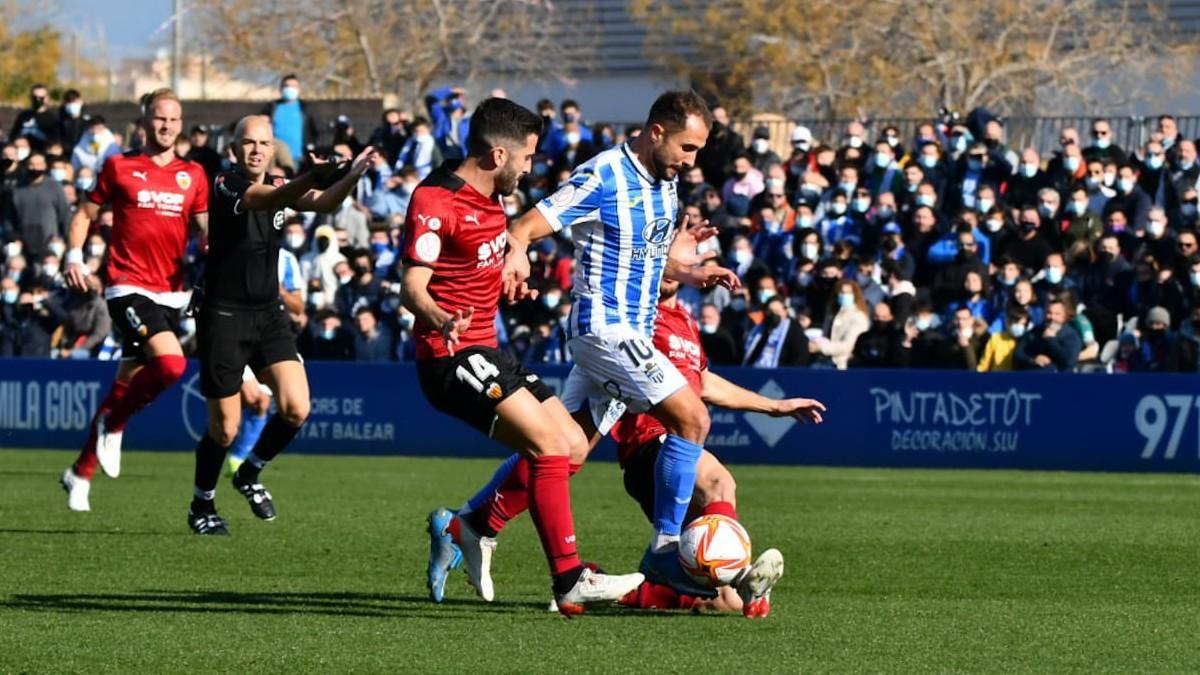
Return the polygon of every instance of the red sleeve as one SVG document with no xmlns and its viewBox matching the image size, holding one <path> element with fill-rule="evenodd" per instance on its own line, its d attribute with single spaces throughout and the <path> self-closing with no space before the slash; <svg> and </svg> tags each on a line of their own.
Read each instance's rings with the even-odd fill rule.
<svg viewBox="0 0 1200 675">
<path fill-rule="evenodd" d="M 443 189 L 435 187 L 418 187 L 412 195 L 407 211 L 405 225 L 405 237 L 402 254 L 404 264 L 413 264 L 436 268 L 441 254 L 443 241 L 452 236 L 456 224 L 451 204 L 452 194 Z"/>
<path fill-rule="evenodd" d="M 556 280 L 560 288 L 568 292 L 572 287 L 572 266 L 573 260 L 570 258 L 559 258 L 556 264 L 556 268 L 555 272 Z"/>
<path fill-rule="evenodd" d="M 118 164 L 117 157 L 113 157 L 105 162 L 97 179 L 94 187 L 87 195 L 88 199 L 94 203 L 101 206 L 111 203 L 116 188 L 117 172 L 116 165 Z"/>
<path fill-rule="evenodd" d="M 199 165 L 194 165 L 190 171 L 193 178 L 193 187 L 195 191 L 192 203 L 191 215 L 203 214 L 208 212 L 209 208 L 209 184 L 207 175 L 203 168 Z"/>
</svg>

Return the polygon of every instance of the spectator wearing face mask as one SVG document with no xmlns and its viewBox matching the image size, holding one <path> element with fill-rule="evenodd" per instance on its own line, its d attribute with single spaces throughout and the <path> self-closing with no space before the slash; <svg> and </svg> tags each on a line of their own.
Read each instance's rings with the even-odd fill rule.
<svg viewBox="0 0 1200 675">
<path fill-rule="evenodd" d="M 851 280 L 840 280 L 835 287 L 835 293 L 830 298 L 821 335 L 809 341 L 809 351 L 829 361 L 839 370 L 845 370 L 859 336 L 866 332 L 870 326 L 869 310 L 858 284 Z"/>
<path fill-rule="evenodd" d="M 1043 227 L 1041 212 L 1036 208 L 1029 205 L 1021 209 L 1017 226 L 1019 238 L 1008 243 L 1002 254 L 1014 260 L 1025 270 L 1037 270 L 1051 252 L 1053 248 L 1042 233 Z"/>
<path fill-rule="evenodd" d="M 563 139 L 564 147 L 556 156 L 554 162 L 555 169 L 564 169 L 572 171 L 578 166 L 588 161 L 597 154 L 597 149 L 591 141 L 583 138 L 581 125 L 577 122 L 569 122 L 564 125 L 563 132 Z"/>
<path fill-rule="evenodd" d="M 1145 145 L 1143 160 L 1139 168 L 1137 179 L 1138 186 L 1147 196 L 1154 207 L 1165 209 L 1169 213 L 1174 213 L 1178 208 L 1179 200 L 1167 166 L 1166 153 L 1161 142 L 1152 140 Z"/>
<path fill-rule="evenodd" d="M 86 130 L 74 146 L 71 157 L 71 163 L 76 172 L 80 172 L 85 167 L 95 175 L 98 175 L 107 159 L 122 152 L 121 147 L 114 134 L 109 130 L 103 117 L 96 115 L 90 119 Z"/>
<path fill-rule="evenodd" d="M 934 311 L 932 304 L 925 299 L 915 303 L 912 314 L 904 324 L 904 337 L 902 343 L 902 367 L 924 367 L 935 362 L 945 337 L 941 331 L 942 321 Z"/>
<path fill-rule="evenodd" d="M 764 276 L 770 275 L 770 268 L 755 256 L 751 241 L 743 235 L 738 235 L 732 240 L 727 262 L 727 266 L 737 272 L 738 276 L 742 279 L 745 286 L 752 287 Z"/>
<path fill-rule="evenodd" d="M 795 194 L 803 180 L 805 174 L 813 169 L 813 159 L 810 155 L 813 139 L 812 132 L 808 127 L 797 125 L 790 132 L 791 153 L 783 165 L 786 177 L 785 182 L 786 194 Z"/>
<path fill-rule="evenodd" d="M 1082 339 L 1076 330 L 1069 324 L 1065 305 L 1059 300 L 1052 300 L 1046 308 L 1046 320 L 1031 333 L 1028 339 L 1019 342 L 1014 354 L 1014 364 L 1017 370 L 1035 370 L 1069 372 L 1075 369 L 1082 346 Z"/>
<path fill-rule="evenodd" d="M 51 237 L 65 235 L 71 212 L 61 185 L 47 175 L 48 168 L 46 158 L 41 152 L 34 152 L 26 161 L 24 177 L 11 191 L 4 203 L 3 211 L 0 215 L 0 229 L 20 236 L 25 242 L 24 253 L 36 259 L 46 253 L 46 245 Z"/>
<path fill-rule="evenodd" d="M 1043 303 L 1055 296 L 1060 296 L 1066 291 L 1074 291 L 1079 289 L 1080 282 L 1077 276 L 1068 272 L 1066 261 L 1063 254 L 1055 252 L 1047 256 L 1039 279 L 1035 285 L 1035 290 L 1039 298 Z"/>
<path fill-rule="evenodd" d="M 1197 161 L 1197 153 L 1195 141 L 1185 139 L 1180 141 L 1176 147 L 1177 151 L 1177 160 L 1171 164 L 1171 178 L 1174 184 L 1174 188 L 1177 194 L 1182 195 L 1190 188 L 1195 188 L 1200 181 L 1200 165 Z"/>
<path fill-rule="evenodd" d="M 467 91 L 460 87 L 445 87 L 429 92 L 424 100 L 432 125 L 432 134 L 444 158 L 450 160 L 460 160 L 466 155 L 464 150 L 469 135 L 470 117 L 467 113 L 465 101 Z"/>
<path fill-rule="evenodd" d="M 923 367 L 942 369 L 976 371 L 987 337 L 986 325 L 973 315 L 969 307 L 964 306 L 957 309 L 950 315 L 945 338 L 937 342 L 937 349 L 929 355 L 933 358 L 930 362 L 919 364 Z"/>
<path fill-rule="evenodd" d="M 732 333 L 722 325 L 721 313 L 719 308 L 715 305 L 707 303 L 701 306 L 699 314 L 699 326 L 701 343 L 710 363 L 714 365 L 737 365 L 741 363 L 741 355 L 739 346 Z"/>
<path fill-rule="evenodd" d="M 1129 219 L 1129 224 L 1133 230 L 1140 230 L 1144 229 L 1152 203 L 1150 198 L 1138 183 L 1138 178 L 1135 168 L 1129 164 L 1124 164 L 1118 167 L 1115 194 L 1105 203 L 1103 215 L 1107 216 L 1117 211 L 1124 213 Z"/>
<path fill-rule="evenodd" d="M 321 309 L 314 314 L 307 329 L 301 332 L 297 342 L 297 346 L 302 356 L 307 360 L 340 360 L 349 361 L 355 359 L 355 337 L 343 324 L 342 320 L 333 309 Z"/>
<path fill-rule="evenodd" d="M 742 137 L 730 128 L 728 113 L 722 106 L 717 105 L 712 108 L 713 122 L 706 144 L 697 154 L 696 165 L 702 169 L 707 181 L 717 186 L 722 186 L 733 172 L 734 158 L 744 151 L 744 143 Z"/>
<path fill-rule="evenodd" d="M 770 166 L 782 164 L 782 159 L 770 148 L 770 132 L 766 126 L 757 126 L 754 131 L 748 154 L 754 168 L 765 173 Z"/>
<path fill-rule="evenodd" d="M 345 256 L 340 253 L 334 228 L 328 225 L 322 225 L 315 229 L 310 251 L 300 258 L 300 266 L 309 285 L 309 301 L 315 308 L 320 309 L 334 305 L 337 290 L 340 286 L 338 276 L 335 270 L 337 264 L 346 262 Z"/>
<path fill-rule="evenodd" d="M 848 364 L 850 368 L 896 368 L 901 366 L 904 357 L 902 344 L 904 340 L 902 322 L 898 322 L 893 314 L 891 306 L 886 302 L 879 302 L 873 308 L 873 318 L 869 329 L 858 337 Z"/>
<path fill-rule="evenodd" d="M 316 147 L 319 142 L 320 128 L 318 122 L 305 101 L 301 99 L 301 82 L 295 74 L 289 74 L 280 79 L 280 97 L 263 108 L 260 113 L 271 119 L 275 138 L 287 145 L 293 165 L 299 165 L 304 161 L 305 153 Z"/>
<path fill-rule="evenodd" d="M 1151 255 L 1162 264 L 1172 267 L 1176 267 L 1178 252 L 1176 234 L 1168 229 L 1168 222 L 1166 212 L 1162 207 L 1154 207 L 1149 211 L 1140 246 L 1134 252 L 1134 259 L 1139 259 L 1147 255 Z"/>
<path fill-rule="evenodd" d="M 404 218 L 407 212 L 409 201 L 413 192 L 420 181 L 417 170 L 410 166 L 405 166 L 398 172 L 381 181 L 367 198 L 364 203 L 375 218 L 387 220 Z"/>
<path fill-rule="evenodd" d="M 1085 159 L 1089 162 L 1096 160 L 1115 163 L 1119 165 L 1127 161 L 1128 155 L 1123 149 L 1114 143 L 1114 133 L 1108 119 L 1097 118 L 1092 121 L 1090 133 L 1091 143 L 1083 152 Z"/>
<path fill-rule="evenodd" d="M 1007 202 L 1014 205 L 1037 204 L 1040 190 L 1052 187 L 1053 181 L 1051 176 L 1041 169 L 1041 157 L 1035 148 L 1026 148 L 1023 152 L 1015 174 L 1008 178 L 1005 196 Z"/>
<path fill-rule="evenodd" d="M 69 89 L 64 93 L 63 102 L 59 112 L 58 132 L 56 136 L 65 148 L 73 148 L 86 130 L 88 123 L 88 117 L 84 111 L 84 101 L 79 91 L 75 89 Z"/>
<path fill-rule="evenodd" d="M 30 90 L 30 107 L 18 113 L 9 136 L 10 140 L 22 137 L 28 139 L 33 149 L 42 150 L 49 141 L 56 138 L 59 130 L 59 118 L 55 111 L 49 107 L 49 91 L 45 85 L 35 83 Z"/>
<path fill-rule="evenodd" d="M 1192 309 L 1186 321 L 1182 324 L 1173 341 L 1165 370 L 1169 372 L 1184 373 L 1200 373 L 1200 306 Z"/>
<path fill-rule="evenodd" d="M 1165 307 L 1156 306 L 1151 308 L 1139 322 L 1136 334 L 1138 347 L 1129 360 L 1129 372 L 1164 372 L 1169 370 L 1168 364 L 1176 337 L 1171 330 L 1171 315 Z"/>
<path fill-rule="evenodd" d="M 348 251 L 347 257 L 349 280 L 342 277 L 346 272 L 339 273 L 339 287 L 336 294 L 336 309 L 340 317 L 348 322 L 357 315 L 358 310 L 367 306 L 378 313 L 382 296 L 382 281 L 374 273 L 374 263 L 368 249 L 352 249 Z"/>
<path fill-rule="evenodd" d="M 880 138 L 875 144 L 871 160 L 866 171 L 866 188 L 873 199 L 884 192 L 896 192 L 903 189 L 903 174 L 897 159 L 896 152 L 891 143 L 885 138 Z"/>
<path fill-rule="evenodd" d="M 809 346 L 803 332 L 788 315 L 787 308 L 782 298 L 774 295 L 764 304 L 763 319 L 749 331 L 745 339 L 743 366 L 757 368 L 774 368 L 807 365 L 809 360 Z"/>
<path fill-rule="evenodd" d="M 954 301 L 959 299 L 963 292 L 968 274 L 974 273 L 983 278 L 987 277 L 987 265 L 979 258 L 978 243 L 968 224 L 961 224 L 955 233 L 957 251 L 953 260 L 939 268 L 934 277 L 932 285 L 932 296 L 935 307 L 944 310 Z"/>
<path fill-rule="evenodd" d="M 414 120 L 412 127 L 412 136 L 407 140 L 400 153 L 394 168 L 397 173 L 405 167 L 411 167 L 416 171 L 418 178 L 423 180 L 434 169 L 441 165 L 443 161 L 443 154 L 434 138 L 429 121 L 424 118 L 419 117 Z"/>
<path fill-rule="evenodd" d="M 529 282 L 532 287 L 540 287 L 546 283 L 553 283 L 556 287 L 565 291 L 570 291 L 572 284 L 572 274 L 573 260 L 569 257 L 562 255 L 555 237 L 546 237 L 534 243 L 530 248 L 531 258 Z"/>
<path fill-rule="evenodd" d="M 977 191 L 984 184 L 990 185 L 998 194 L 1004 192 L 1003 187 L 1012 174 L 1012 167 L 1004 156 L 997 152 L 990 151 L 985 143 L 975 143 L 970 146 L 965 154 L 955 163 L 953 174 L 945 190 L 945 198 L 941 206 L 944 214 L 955 214 L 964 209 L 974 209 Z"/>
<path fill-rule="evenodd" d="M 988 337 L 981 356 L 976 367 L 977 372 L 1006 372 L 1014 370 L 1014 356 L 1020 341 L 1027 339 L 1030 323 L 1028 312 L 1024 308 L 1016 307 L 1009 310 L 1007 317 L 1007 326 L 1004 330 L 993 333 Z"/>
</svg>

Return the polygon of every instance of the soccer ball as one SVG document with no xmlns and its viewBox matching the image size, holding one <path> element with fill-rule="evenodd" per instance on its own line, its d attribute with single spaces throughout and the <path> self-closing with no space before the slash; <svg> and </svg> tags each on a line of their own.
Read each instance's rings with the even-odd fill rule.
<svg viewBox="0 0 1200 675">
<path fill-rule="evenodd" d="M 697 582 L 706 586 L 715 587 L 733 584 L 751 565 L 751 541 L 747 532 L 735 519 L 721 515 L 705 515 L 694 520 L 684 528 L 679 542 L 678 555 L 681 566 Z"/>
</svg>

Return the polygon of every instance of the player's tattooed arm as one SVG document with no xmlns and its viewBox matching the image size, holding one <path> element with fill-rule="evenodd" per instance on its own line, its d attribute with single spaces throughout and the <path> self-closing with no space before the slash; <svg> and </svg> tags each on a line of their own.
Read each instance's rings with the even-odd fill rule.
<svg viewBox="0 0 1200 675">
<path fill-rule="evenodd" d="M 527 281 L 530 274 L 530 265 L 528 255 L 528 246 L 532 242 L 553 234 L 554 229 L 544 215 L 536 208 L 530 210 L 510 225 L 507 239 L 508 243 L 508 250 L 502 275 L 503 284 L 502 295 L 508 302 L 513 303 L 525 299 L 535 299 L 538 291 L 529 289 Z"/>
<path fill-rule="evenodd" d="M 772 399 L 737 385 L 709 370 L 702 372 L 702 398 L 706 403 L 731 410 L 762 413 L 775 417 L 791 416 L 804 423 L 821 423 L 826 407 L 819 400 L 803 398 Z"/>
<path fill-rule="evenodd" d="M 439 307 L 428 292 L 428 284 L 434 271 L 430 268 L 420 265 L 406 265 L 402 276 L 401 298 L 402 304 L 413 313 L 417 320 L 427 325 L 436 326 L 442 334 L 449 352 L 453 354 L 460 337 L 468 328 L 473 316 L 474 308 L 465 311 L 459 310 L 452 314 Z"/>
<path fill-rule="evenodd" d="M 87 278 L 90 272 L 84 262 L 82 248 L 87 239 L 87 234 L 91 223 L 99 217 L 100 206 L 85 197 L 70 222 L 68 232 L 68 250 L 65 257 L 66 282 L 69 288 L 81 292 L 88 290 Z"/>
</svg>

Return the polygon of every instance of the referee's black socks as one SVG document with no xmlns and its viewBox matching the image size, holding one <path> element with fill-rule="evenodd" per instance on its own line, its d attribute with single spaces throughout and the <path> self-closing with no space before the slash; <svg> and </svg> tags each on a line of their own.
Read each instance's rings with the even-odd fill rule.
<svg viewBox="0 0 1200 675">
<path fill-rule="evenodd" d="M 250 484 L 258 482 L 258 478 L 261 471 L 271 460 L 278 456 L 299 431 L 299 427 L 294 427 L 287 423 L 281 415 L 277 413 L 268 421 L 252 451 L 238 470 L 238 477 L 240 482 Z"/>
<path fill-rule="evenodd" d="M 195 452 L 194 495 L 193 510 L 197 512 L 212 512 L 216 488 L 222 465 L 226 455 L 227 449 L 219 445 L 206 431 L 197 445 Z"/>
</svg>

